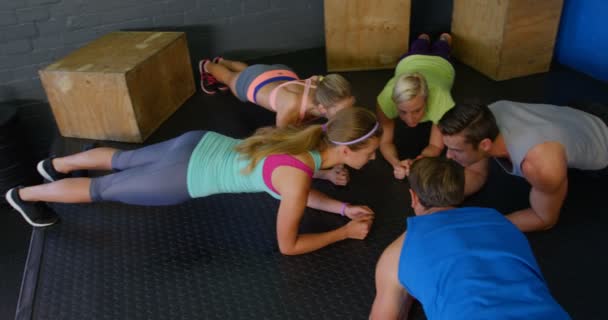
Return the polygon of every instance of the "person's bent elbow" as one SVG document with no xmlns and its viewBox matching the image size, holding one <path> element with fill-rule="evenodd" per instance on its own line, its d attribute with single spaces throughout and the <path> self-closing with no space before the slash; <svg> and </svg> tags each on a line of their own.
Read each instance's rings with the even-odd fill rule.
<svg viewBox="0 0 608 320">
<path fill-rule="evenodd" d="M 280 253 L 285 256 L 294 256 L 300 254 L 291 249 L 288 250 L 280 249 Z"/>
<path fill-rule="evenodd" d="M 557 220 L 555 223 L 550 223 L 545 225 L 541 230 L 545 231 L 548 230 L 552 229 L 557 224 Z"/>
<path fill-rule="evenodd" d="M 287 256 L 291 256 L 301 254 L 295 250 L 295 245 L 291 245 L 283 244 L 279 243 L 279 250 L 281 254 Z"/>
<path fill-rule="evenodd" d="M 533 214 L 536 215 L 537 223 L 536 221 L 535 227 L 528 231 L 543 231 L 551 229 L 556 225 L 559 219 L 559 212 L 554 214 L 539 214 L 537 211 L 536 213 L 533 209 Z"/>
<path fill-rule="evenodd" d="M 541 221 L 539 228 L 539 230 L 548 230 L 554 228 L 557 223 L 559 219 L 559 216 L 557 215 L 549 217 L 542 218 L 544 217 L 540 217 L 540 221 Z"/>
</svg>

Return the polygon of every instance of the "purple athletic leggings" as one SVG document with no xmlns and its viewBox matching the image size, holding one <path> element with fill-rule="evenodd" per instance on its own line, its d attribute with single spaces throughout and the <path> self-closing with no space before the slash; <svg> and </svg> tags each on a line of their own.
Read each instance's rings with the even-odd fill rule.
<svg viewBox="0 0 608 320">
<path fill-rule="evenodd" d="M 90 194 L 93 201 L 116 201 L 129 204 L 140 205 L 171 205 L 181 203 L 191 199 L 187 185 L 187 173 L 190 156 L 204 135 L 206 131 L 190 131 L 170 140 L 133 150 L 116 152 L 112 159 L 112 168 L 118 172 L 91 179 Z"/>
<path fill-rule="evenodd" d="M 409 51 L 400 57 L 399 61 L 400 60 L 408 56 L 417 54 L 422 55 L 440 56 L 441 57 L 452 63 L 450 56 L 451 48 L 447 42 L 439 40 L 435 41 L 432 45 L 429 40 L 417 38 L 411 45 Z"/>
</svg>

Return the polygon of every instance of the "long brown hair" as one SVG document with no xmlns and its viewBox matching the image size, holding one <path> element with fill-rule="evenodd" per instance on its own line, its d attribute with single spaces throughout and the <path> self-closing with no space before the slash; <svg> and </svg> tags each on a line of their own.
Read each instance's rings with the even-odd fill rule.
<svg viewBox="0 0 608 320">
<path fill-rule="evenodd" d="M 341 109 L 326 125 L 312 125 L 305 127 L 288 126 L 283 128 L 269 127 L 258 129 L 254 135 L 246 139 L 236 146 L 235 150 L 250 161 L 249 165 L 244 169 L 247 174 L 266 156 L 274 154 L 288 154 L 295 155 L 314 150 L 321 151 L 334 145 L 334 142 L 348 142 L 362 137 L 370 132 L 377 123 L 375 115 L 368 110 L 358 107 Z M 370 137 L 362 141 L 347 146 L 352 150 L 356 151 L 366 146 L 370 138 L 380 137 L 382 132 L 380 127 Z"/>
</svg>

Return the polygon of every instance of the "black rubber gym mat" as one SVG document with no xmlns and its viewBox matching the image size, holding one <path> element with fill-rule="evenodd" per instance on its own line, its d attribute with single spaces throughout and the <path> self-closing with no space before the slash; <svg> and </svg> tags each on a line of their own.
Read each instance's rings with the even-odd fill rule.
<svg viewBox="0 0 608 320">
<path fill-rule="evenodd" d="M 33 232 L 16 319 L 25 319 L 366 319 L 375 295 L 374 272 L 376 262 L 383 249 L 406 229 L 405 218 L 412 214 L 406 183 L 392 179 L 392 170 L 383 159 L 379 158 L 360 171 L 351 171 L 352 182 L 346 187 L 335 187 L 326 182 L 315 182 L 316 187 L 341 200 L 369 205 L 376 213 L 375 224 L 365 241 L 346 240 L 307 255 L 288 257 L 279 254 L 275 236 L 275 219 L 278 202 L 265 194 L 218 195 L 170 207 L 141 207 L 110 203 L 79 205 L 53 205 L 61 218 L 61 223 L 53 227 Z M 608 314 L 603 305 L 608 280 L 608 240 L 605 229 L 608 225 L 607 178 L 599 178 L 572 171 L 569 177 L 569 193 L 558 225 L 552 230 L 527 235 L 552 293 L 574 319 L 606 319 Z M 244 104 L 229 96 L 203 96 L 198 92 L 145 143 L 154 143 L 193 129 L 208 129 L 239 137 L 249 135 L 255 128 L 273 123 L 274 114 L 249 104 Z M 571 98 L 568 87 L 589 83 L 576 78 L 574 84 L 572 73 L 559 69 L 551 74 L 497 83 L 489 81 L 467 67 L 457 63 L 458 80 L 454 88 L 455 100 L 476 96 L 483 102 L 506 99 L 564 104 Z M 505 213 L 528 206 L 528 186 L 522 179 L 506 175 L 492 162 L 489 182 L 480 192 L 467 200 L 466 205 L 491 206 Z M 373 109 L 376 94 L 391 74 L 390 70 L 346 73 L 361 104 Z M 312 50 L 304 53 L 269 58 L 265 63 L 285 63 L 310 74 L 323 72 L 322 52 Z M 311 232 L 325 230 L 344 224 L 346 220 L 335 215 L 308 210 L 301 225 L 302 230 Z M 398 127 L 402 154 L 414 156 L 421 146 L 411 142 L 428 141 L 428 125 L 412 129 Z M 599 99 L 605 96 L 600 87 L 586 85 L 575 92 L 600 92 L 588 99 Z M 411 319 L 424 319 L 421 307 L 416 305 Z M 80 151 L 80 146 L 64 147 L 60 155 Z"/>
<path fill-rule="evenodd" d="M 366 199 L 381 201 L 382 196 L 402 198 L 383 208 L 402 206 L 399 210 L 378 210 L 378 206 L 370 205 L 379 212 L 373 232 L 366 241 L 347 240 L 307 255 L 289 257 L 279 254 L 275 233 L 275 220 L 278 201 L 265 194 L 220 195 L 191 201 L 182 205 L 165 207 L 142 207 L 111 203 L 79 205 L 52 205 L 61 217 L 61 223 L 44 230 L 44 245 L 32 313 L 33 319 L 347 319 L 365 319 L 375 294 L 373 276 L 376 261 L 383 249 L 404 230 L 405 205 L 407 201 L 404 183 L 394 182 L 391 191 L 380 194 L 372 189 L 349 187 L 345 191 L 322 182 L 317 186 L 353 202 L 366 193 Z M 309 210 L 302 224 L 302 232 L 323 231 L 344 224 L 347 220 L 336 215 Z M 353 185 L 365 185 L 364 180 L 374 184 L 379 177 L 368 173 L 353 173 Z"/>
<path fill-rule="evenodd" d="M 279 254 L 275 237 L 275 220 L 278 201 L 265 194 L 218 195 L 168 207 L 142 207 L 111 203 L 79 205 L 53 205 L 61 217 L 61 224 L 34 233 L 28 264 L 30 269 L 29 284 L 24 285 L 17 319 L 366 319 L 375 293 L 373 274 L 376 262 L 383 249 L 405 229 L 405 216 L 413 214 L 408 207 L 407 183 L 390 180 L 390 168 L 382 161 L 373 161 L 361 172 L 352 171 L 352 184 L 347 187 L 335 187 L 325 182 L 315 182 L 316 187 L 339 198 L 356 204 L 364 200 L 378 213 L 372 231 L 365 241 L 347 240 L 307 255 L 289 257 Z M 532 246 L 554 296 L 574 318 L 600 319 L 596 308 L 588 307 L 601 303 L 607 265 L 605 227 L 608 223 L 608 205 L 600 202 L 607 179 L 592 177 L 574 171 L 569 174 L 571 189 L 558 226 L 550 231 L 528 234 Z M 505 213 L 527 206 L 528 187 L 522 180 L 502 173 L 497 165 L 491 164 L 491 181 L 480 193 L 467 200 L 468 205 L 493 206 Z M 309 209 L 302 223 L 302 232 L 324 231 L 344 224 L 346 219 Z M 421 310 L 417 305 L 412 315 L 414 319 L 425 319 Z M 37 259 L 39 259 L 39 276 L 35 276 Z"/>
</svg>

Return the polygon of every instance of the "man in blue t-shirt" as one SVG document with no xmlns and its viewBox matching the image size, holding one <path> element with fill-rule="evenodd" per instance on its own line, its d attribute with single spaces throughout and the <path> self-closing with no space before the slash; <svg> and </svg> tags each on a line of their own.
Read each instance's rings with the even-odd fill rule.
<svg viewBox="0 0 608 320">
<path fill-rule="evenodd" d="M 392 243 L 382 254 L 376 269 L 376 295 L 369 319 L 397 319 L 406 318 L 414 297 L 420 301 L 428 319 L 569 319 L 570 317 L 553 298 L 550 293 L 525 237 L 513 224 L 494 209 L 473 207 L 465 208 L 455 208 L 464 198 L 464 169 L 455 162 L 442 158 L 423 158 L 413 163 L 408 177 L 413 208 L 416 216 L 407 219 L 407 231 Z"/>
</svg>

